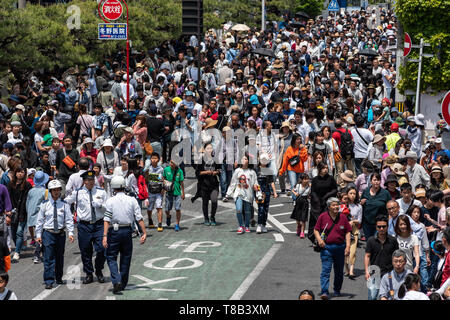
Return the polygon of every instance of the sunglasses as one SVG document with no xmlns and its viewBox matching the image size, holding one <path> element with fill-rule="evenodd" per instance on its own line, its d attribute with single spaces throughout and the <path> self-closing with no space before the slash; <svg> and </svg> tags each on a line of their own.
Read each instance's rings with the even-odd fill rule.
<svg viewBox="0 0 450 320">
<path fill-rule="evenodd" d="M 379 226 L 376 226 L 377 229 L 383 229 L 387 228 L 387 225 L 383 225 Z"/>
</svg>

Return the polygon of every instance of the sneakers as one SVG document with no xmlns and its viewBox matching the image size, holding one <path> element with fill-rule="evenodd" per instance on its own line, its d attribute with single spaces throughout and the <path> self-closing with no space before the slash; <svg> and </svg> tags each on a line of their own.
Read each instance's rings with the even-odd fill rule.
<svg viewBox="0 0 450 320">
<path fill-rule="evenodd" d="M 33 238 L 30 243 L 30 246 L 36 246 L 36 242 Z"/>
<path fill-rule="evenodd" d="M 14 254 L 11 260 L 12 263 L 15 263 L 19 261 L 20 257 L 19 253 L 15 252 L 14 253 Z"/>
<path fill-rule="evenodd" d="M 243 234 L 244 232 L 244 228 L 243 227 L 239 227 L 237 231 L 237 234 Z"/>
<path fill-rule="evenodd" d="M 204 225 L 206 226 L 210 226 L 210 221 L 207 219 L 204 220 Z"/>
<path fill-rule="evenodd" d="M 167 226 L 169 227 L 171 224 L 171 216 L 167 216 L 166 221 Z"/>
<path fill-rule="evenodd" d="M 267 233 L 268 231 L 266 226 L 262 225 L 262 229 L 261 227 L 262 233 Z"/>
<path fill-rule="evenodd" d="M 328 294 L 324 293 L 323 292 L 320 296 L 321 299 L 324 300 L 329 300 L 329 298 Z"/>
<path fill-rule="evenodd" d="M 230 200 L 226 197 L 227 196 L 223 197 L 222 202 L 227 202 Z"/>
<path fill-rule="evenodd" d="M 158 232 L 162 232 L 163 230 L 162 224 L 160 223 L 159 222 L 157 229 Z"/>
<path fill-rule="evenodd" d="M 210 225 L 212 226 L 216 226 L 216 221 L 213 219 L 210 220 Z"/>
<path fill-rule="evenodd" d="M 35 264 L 39 264 L 41 261 L 40 257 L 34 257 L 33 262 Z"/>
<path fill-rule="evenodd" d="M 247 227 L 246 226 L 245 231 L 246 233 L 250 233 L 251 232 L 249 228 Z"/>
<path fill-rule="evenodd" d="M 291 192 L 289 189 L 286 193 L 286 196 L 290 197 L 291 196 Z"/>
<path fill-rule="evenodd" d="M 262 232 L 262 227 L 259 223 L 256 229 L 256 232 L 257 234 L 261 234 Z"/>
<path fill-rule="evenodd" d="M 301 232 L 301 227 L 299 226 L 297 226 L 296 235 L 299 236 L 300 236 Z"/>
<path fill-rule="evenodd" d="M 154 223 L 152 219 L 149 219 L 148 226 L 148 228 L 152 229 L 150 228 L 155 228 L 155 227 Z"/>
<path fill-rule="evenodd" d="M 302 232 L 301 231 L 300 236 L 301 239 L 305 238 L 305 236 L 304 232 Z"/>
<path fill-rule="evenodd" d="M 174 228 L 174 230 L 178 232 L 180 229 L 180 227 L 177 223 Z"/>
</svg>

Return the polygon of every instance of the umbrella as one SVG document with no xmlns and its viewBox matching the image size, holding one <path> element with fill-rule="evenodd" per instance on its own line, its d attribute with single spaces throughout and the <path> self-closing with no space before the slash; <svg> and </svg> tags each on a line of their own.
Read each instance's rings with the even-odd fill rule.
<svg viewBox="0 0 450 320">
<path fill-rule="evenodd" d="M 273 50 L 272 49 L 264 48 L 257 48 L 252 51 L 253 54 L 259 54 L 259 55 L 271 57 L 275 57 L 275 54 Z"/>
<path fill-rule="evenodd" d="M 310 16 L 304 12 L 300 12 L 302 11 L 295 13 L 295 17 L 307 19 L 311 18 L 310 17 Z"/>
<path fill-rule="evenodd" d="M 299 29 L 303 27 L 304 29 L 305 27 L 305 25 L 299 22 L 294 22 L 289 24 L 290 27 Z"/>
<path fill-rule="evenodd" d="M 372 49 L 363 49 L 358 52 L 359 55 L 372 56 L 378 56 L 379 54 L 378 52 Z"/>
<path fill-rule="evenodd" d="M 231 30 L 238 31 L 249 31 L 250 29 L 247 25 L 243 24 L 237 24 L 231 28 L 233 29 Z"/>
</svg>

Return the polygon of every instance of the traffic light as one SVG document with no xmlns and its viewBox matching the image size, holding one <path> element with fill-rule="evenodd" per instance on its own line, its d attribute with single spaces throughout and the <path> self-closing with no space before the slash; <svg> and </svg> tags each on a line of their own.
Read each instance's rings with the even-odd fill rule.
<svg viewBox="0 0 450 320">
<path fill-rule="evenodd" d="M 190 36 L 195 35 L 197 36 L 203 34 L 203 0 L 182 0 L 182 34 Z"/>
</svg>

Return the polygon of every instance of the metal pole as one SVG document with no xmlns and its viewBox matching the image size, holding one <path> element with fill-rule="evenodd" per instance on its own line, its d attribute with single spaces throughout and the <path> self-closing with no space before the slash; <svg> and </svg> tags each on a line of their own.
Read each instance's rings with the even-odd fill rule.
<svg viewBox="0 0 450 320">
<path fill-rule="evenodd" d="M 420 85 L 422 69 L 422 65 L 423 47 L 423 37 L 420 41 L 420 51 L 419 56 L 418 75 L 416 93 L 415 110 L 415 114 L 416 116 L 419 112 L 420 91 Z"/>
<path fill-rule="evenodd" d="M 265 31 L 265 0 L 262 0 L 262 25 L 261 30 L 264 31 Z"/>
</svg>

